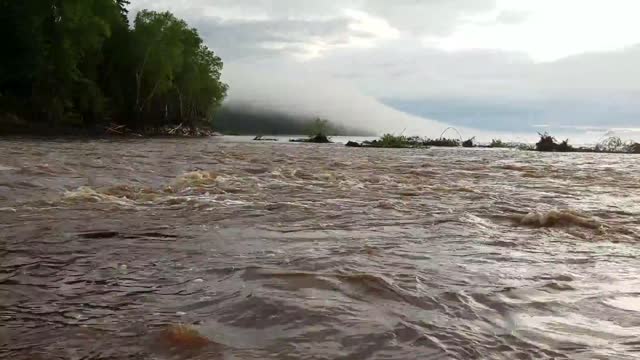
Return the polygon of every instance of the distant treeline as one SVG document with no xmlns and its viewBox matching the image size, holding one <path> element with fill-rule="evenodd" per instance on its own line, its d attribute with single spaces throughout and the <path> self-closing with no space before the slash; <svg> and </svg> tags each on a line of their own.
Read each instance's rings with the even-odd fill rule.
<svg viewBox="0 0 640 360">
<path fill-rule="evenodd" d="M 0 31 L 3 40 L 0 61 L 0 132 L 49 132 L 72 131 L 100 132 L 117 124 L 142 133 L 163 127 L 176 126 L 194 127 L 210 125 L 214 111 L 226 96 L 227 87 L 220 79 L 223 62 L 203 42 L 197 31 L 167 12 L 140 11 L 132 25 L 128 23 L 127 0 L 0 0 Z"/>
<path fill-rule="evenodd" d="M 313 134 L 317 133 L 316 124 L 316 118 L 309 116 L 298 116 L 275 111 L 252 109 L 246 106 L 229 104 L 221 107 L 215 114 L 215 129 L 225 134 L 252 135 L 290 135 Z M 326 135 L 340 135 L 363 136 L 373 135 L 371 133 L 363 130 L 344 127 L 335 124 L 328 121 L 326 125 Z"/>
</svg>

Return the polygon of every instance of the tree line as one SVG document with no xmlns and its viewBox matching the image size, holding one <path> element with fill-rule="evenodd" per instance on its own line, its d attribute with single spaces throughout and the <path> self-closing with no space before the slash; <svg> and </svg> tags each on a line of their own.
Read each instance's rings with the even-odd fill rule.
<svg viewBox="0 0 640 360">
<path fill-rule="evenodd" d="M 3 39 L 3 50 L 0 59 L 0 132 L 54 131 L 71 129 L 100 132 L 112 124 L 119 124 L 138 132 L 151 132 L 166 126 L 202 127 L 210 125 L 214 111 L 226 96 L 227 86 L 220 79 L 223 63 L 204 43 L 197 30 L 168 12 L 140 11 L 131 24 L 128 19 L 128 0 L 0 0 L 0 33 Z"/>
</svg>

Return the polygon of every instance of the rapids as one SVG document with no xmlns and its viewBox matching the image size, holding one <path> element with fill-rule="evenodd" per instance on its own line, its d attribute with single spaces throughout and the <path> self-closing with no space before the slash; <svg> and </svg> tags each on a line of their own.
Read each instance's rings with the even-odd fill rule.
<svg viewBox="0 0 640 360">
<path fill-rule="evenodd" d="M 640 156 L 602 154 L 545 154 L 512 150 L 431 148 L 427 150 L 346 148 L 337 144 L 325 145 L 253 142 L 235 136 L 201 139 L 78 140 L 0 139 L 0 324 L 0 358 L 15 359 L 488 359 L 634 359 L 640 356 Z"/>
</svg>

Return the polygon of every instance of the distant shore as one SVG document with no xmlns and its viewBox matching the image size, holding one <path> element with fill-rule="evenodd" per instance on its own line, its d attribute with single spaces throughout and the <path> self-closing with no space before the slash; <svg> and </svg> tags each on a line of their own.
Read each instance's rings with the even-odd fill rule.
<svg viewBox="0 0 640 360">
<path fill-rule="evenodd" d="M 608 137 L 592 147 L 585 146 L 575 147 L 569 144 L 568 139 L 559 142 L 549 134 L 540 134 L 540 140 L 536 143 L 506 142 L 499 139 L 494 139 L 489 143 L 482 144 L 477 142 L 472 138 L 466 140 L 442 137 L 433 139 L 416 136 L 410 136 L 386 134 L 376 139 L 361 140 L 374 137 L 351 135 L 328 135 L 320 133 L 303 137 L 296 135 L 223 133 L 210 127 L 197 127 L 180 124 L 176 126 L 149 127 L 142 129 L 130 129 L 124 125 L 115 123 L 97 128 L 65 127 L 55 127 L 21 126 L 0 128 L 0 137 L 66 138 L 88 139 L 121 138 L 197 138 L 223 136 L 240 136 L 253 137 L 253 141 L 271 141 L 276 142 L 289 138 L 287 142 L 302 143 L 333 143 L 332 137 L 342 137 L 346 147 L 369 148 L 396 148 L 427 149 L 432 147 L 463 148 L 499 148 L 541 152 L 578 153 L 635 154 L 640 154 L 640 143 L 632 141 L 624 141 L 617 137 Z M 15 116 L 11 122 L 21 122 Z M 355 138 L 361 138 L 359 143 Z"/>
</svg>

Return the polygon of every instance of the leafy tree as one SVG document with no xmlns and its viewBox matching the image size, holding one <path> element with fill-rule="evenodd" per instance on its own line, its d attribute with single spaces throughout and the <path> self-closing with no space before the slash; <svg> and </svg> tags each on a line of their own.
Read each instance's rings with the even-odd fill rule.
<svg viewBox="0 0 640 360">
<path fill-rule="evenodd" d="M 318 135 L 323 136 L 327 136 L 332 135 L 333 129 L 332 131 L 331 125 L 327 119 L 316 118 L 312 123 L 308 131 L 309 136 L 314 136 Z"/>
<path fill-rule="evenodd" d="M 116 3 L 122 16 L 123 16 L 126 22 L 128 22 L 128 18 L 127 17 L 129 12 L 128 11 L 127 7 L 130 3 L 130 1 L 128 0 L 116 0 Z"/>
<path fill-rule="evenodd" d="M 189 28 L 185 22 L 176 18 L 168 12 L 162 13 L 143 11 L 136 17 L 133 37 L 135 44 L 135 112 L 140 116 L 153 114 L 158 126 L 166 123 L 185 122 L 192 127 L 206 118 L 222 100 L 226 94 L 227 86 L 220 82 L 222 60 L 206 47 L 195 29 Z"/>
<path fill-rule="evenodd" d="M 15 114 L 27 120 L 31 127 L 65 129 L 76 126 L 87 129 L 103 127 L 105 123 L 116 121 L 136 129 L 153 128 L 171 124 L 183 123 L 188 126 L 200 126 L 210 121 L 214 110 L 226 95 L 227 86 L 220 82 L 223 61 L 204 45 L 197 31 L 168 12 L 140 11 L 130 29 L 127 18 L 129 0 L 0 0 L 0 30 L 4 36 L 4 53 L 0 60 L 0 118 L 13 118 L 2 114 Z"/>
</svg>

